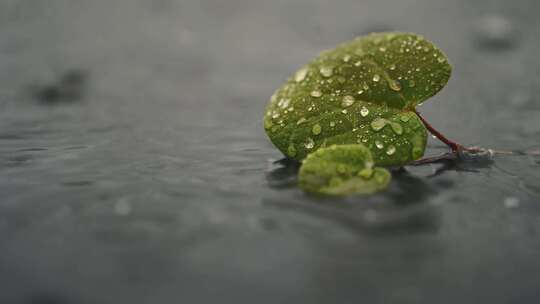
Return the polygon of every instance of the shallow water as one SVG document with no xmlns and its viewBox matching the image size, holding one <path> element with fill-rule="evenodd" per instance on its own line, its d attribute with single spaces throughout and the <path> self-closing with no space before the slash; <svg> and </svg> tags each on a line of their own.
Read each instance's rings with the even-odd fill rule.
<svg viewBox="0 0 540 304">
<path fill-rule="evenodd" d="M 282 2 L 256 1 L 136 1 L 120 0 L 31 2 L 0 0 L 0 223 L 0 302 L 5 303 L 285 303 L 538 303 L 540 237 L 540 127 L 538 37 L 540 33 L 536 2 L 471 1 L 343 1 L 336 4 L 303 0 Z M 466 163 L 410 167 L 395 173 L 389 191 L 369 197 L 323 198 L 305 194 L 296 187 L 296 164 L 277 161 L 283 157 L 268 141 L 262 127 L 262 115 L 268 98 L 287 76 L 320 51 L 362 33 L 379 30 L 397 29 L 418 32 L 435 41 L 447 53 L 455 69 L 451 81 L 444 90 L 420 109 L 432 124 L 465 144 L 527 153 L 496 157 L 493 163 Z M 506 43 L 499 43 L 509 34 L 485 29 L 491 15 L 508 21 L 514 34 Z M 436 141 L 430 141 L 429 155 L 445 152 Z"/>
</svg>

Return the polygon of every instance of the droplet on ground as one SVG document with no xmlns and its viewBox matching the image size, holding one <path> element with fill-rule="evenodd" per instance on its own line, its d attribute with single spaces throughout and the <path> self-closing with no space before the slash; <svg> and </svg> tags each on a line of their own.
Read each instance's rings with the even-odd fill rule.
<svg viewBox="0 0 540 304">
<path fill-rule="evenodd" d="M 499 50 L 510 48 L 516 44 L 517 32 L 512 23 L 509 19 L 501 15 L 491 14 L 479 18 L 475 26 L 475 37 L 477 44 L 481 47 L 486 49 Z"/>
<path fill-rule="evenodd" d="M 511 209 L 519 207 L 519 199 L 516 197 L 506 197 L 504 200 L 504 206 L 509 209 Z"/>
</svg>

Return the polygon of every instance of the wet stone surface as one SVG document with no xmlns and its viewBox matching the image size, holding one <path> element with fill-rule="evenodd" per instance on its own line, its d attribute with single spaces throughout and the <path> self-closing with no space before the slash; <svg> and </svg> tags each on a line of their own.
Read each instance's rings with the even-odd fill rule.
<svg viewBox="0 0 540 304">
<path fill-rule="evenodd" d="M 513 303 L 538 303 L 540 272 L 540 125 L 538 39 L 540 28 L 537 1 L 345 1 L 326 3 L 319 1 L 174 1 L 170 0 L 24 1 L 2 0 L 0 10 L 0 303 Z M 264 109 L 274 90 L 319 52 L 374 29 L 412 31 L 423 35 L 444 50 L 454 68 L 449 84 L 419 109 L 434 126 L 465 144 L 527 153 L 495 156 L 493 162 L 464 162 L 411 167 L 394 172 L 388 191 L 369 197 L 323 198 L 303 193 L 296 185 L 298 164 L 282 160 L 282 154 L 267 141 L 263 126 Z M 427 155 L 436 155 L 446 150 L 430 138 Z"/>
</svg>

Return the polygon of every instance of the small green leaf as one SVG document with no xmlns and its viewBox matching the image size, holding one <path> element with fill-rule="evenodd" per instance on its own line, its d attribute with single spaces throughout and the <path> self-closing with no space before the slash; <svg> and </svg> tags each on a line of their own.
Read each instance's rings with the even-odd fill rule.
<svg viewBox="0 0 540 304">
<path fill-rule="evenodd" d="M 347 144 L 360 143 L 369 148 L 376 163 L 380 165 L 403 165 L 423 156 L 427 139 L 426 129 L 414 111 L 416 106 L 435 94 L 445 86 L 451 74 L 451 68 L 444 54 L 430 42 L 420 36 L 409 33 L 378 33 L 359 38 L 322 53 L 310 63 L 299 70 L 273 95 L 267 108 L 264 123 L 266 132 L 276 147 L 289 157 L 300 160 L 319 148 L 334 144 Z"/>
<path fill-rule="evenodd" d="M 369 149 L 362 145 L 356 144 L 350 145 L 333 145 L 329 147 L 320 149 L 315 152 L 310 154 L 304 160 L 299 173 L 299 184 L 302 189 L 309 192 L 332 195 L 365 194 L 373 193 L 386 188 L 391 180 L 391 175 L 385 168 L 373 168 L 374 162 Z"/>
</svg>

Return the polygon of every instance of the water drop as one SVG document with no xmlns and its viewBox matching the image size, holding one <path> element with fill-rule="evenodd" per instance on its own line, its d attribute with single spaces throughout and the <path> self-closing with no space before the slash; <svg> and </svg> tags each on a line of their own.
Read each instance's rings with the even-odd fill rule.
<svg viewBox="0 0 540 304">
<path fill-rule="evenodd" d="M 488 49 L 503 49 L 512 47 L 518 35 L 516 35 L 516 30 L 511 22 L 507 17 L 500 15 L 488 15 L 480 18 L 477 23 L 475 29 L 479 44 L 479 46 Z"/>
<path fill-rule="evenodd" d="M 365 91 L 369 90 L 369 86 L 365 83 L 363 84 L 363 88 Z"/>
<path fill-rule="evenodd" d="M 392 124 L 391 122 L 391 127 L 394 132 L 398 135 L 402 135 L 403 133 L 403 129 L 401 125 L 401 124 L 393 122 Z"/>
<path fill-rule="evenodd" d="M 347 55 L 344 56 L 343 59 L 344 62 L 349 62 L 351 58 L 351 56 L 347 54 Z"/>
<path fill-rule="evenodd" d="M 304 144 L 305 148 L 310 149 L 312 149 L 313 148 L 315 144 L 313 140 L 313 139 L 308 137 L 306 140 L 306 142 Z"/>
<path fill-rule="evenodd" d="M 399 82 L 395 81 L 389 81 L 388 83 L 391 90 L 399 92 L 401 90 L 401 86 Z"/>
<path fill-rule="evenodd" d="M 373 130 L 378 131 L 382 129 L 386 126 L 386 120 L 382 118 L 377 118 L 373 120 L 370 125 Z"/>
<path fill-rule="evenodd" d="M 280 114 L 276 112 L 272 115 L 273 120 L 274 119 L 276 119 L 280 117 Z"/>
<path fill-rule="evenodd" d="M 332 76 L 333 72 L 333 68 L 332 67 L 324 66 L 326 67 L 321 67 L 320 70 L 320 74 L 325 77 L 329 77 Z"/>
<path fill-rule="evenodd" d="M 295 73 L 295 77 L 294 78 L 296 82 L 300 82 L 304 80 L 307 75 L 308 71 L 308 69 L 306 68 L 302 68 Z"/>
<path fill-rule="evenodd" d="M 318 90 L 314 90 L 310 92 L 310 95 L 313 97 L 317 98 L 322 96 L 322 92 Z"/>
<path fill-rule="evenodd" d="M 359 95 L 361 95 L 365 92 L 363 90 L 359 90 L 357 93 Z"/>
<path fill-rule="evenodd" d="M 303 117 L 299 119 L 296 124 L 299 125 L 307 121 L 307 119 Z"/>
<path fill-rule="evenodd" d="M 330 127 L 335 127 L 335 122 L 333 121 L 329 123 Z"/>
<path fill-rule="evenodd" d="M 312 133 L 315 135 L 319 135 L 321 133 L 322 129 L 322 128 L 319 124 L 315 124 L 312 128 Z"/>
<path fill-rule="evenodd" d="M 395 64 L 391 64 L 393 65 L 390 65 L 389 69 L 391 70 L 395 70 L 396 69 L 396 65 Z"/>
<path fill-rule="evenodd" d="M 341 105 L 343 106 L 341 107 L 348 107 L 354 104 L 355 100 L 353 96 L 348 95 L 343 97 Z"/>
<path fill-rule="evenodd" d="M 437 60 L 439 63 L 443 63 L 447 60 L 442 56 L 441 56 L 437 58 Z"/>
<path fill-rule="evenodd" d="M 369 113 L 369 109 L 364 106 L 363 106 L 360 111 L 360 113 L 362 117 L 366 117 Z"/>
<path fill-rule="evenodd" d="M 343 109 L 341 112 L 341 113 L 346 114 L 348 113 L 347 109 Z"/>
<path fill-rule="evenodd" d="M 512 209 L 510 208 L 515 208 L 519 207 L 519 199 L 516 197 L 506 197 L 504 200 L 504 206 L 507 208 Z"/>
<path fill-rule="evenodd" d="M 385 47 L 381 47 L 380 46 L 379 51 L 384 52 L 386 51 L 386 48 Z"/>
<path fill-rule="evenodd" d="M 400 116 L 400 120 L 403 122 L 408 122 L 410 120 L 410 116 L 409 116 L 406 114 L 401 114 Z"/>
<path fill-rule="evenodd" d="M 374 82 L 379 82 L 380 80 L 380 75 L 376 74 L 375 73 L 372 79 Z"/>
<path fill-rule="evenodd" d="M 354 65 L 357 67 L 358 67 L 362 64 L 361 61 L 357 61 L 357 63 L 356 61 Z"/>
<path fill-rule="evenodd" d="M 375 140 L 375 145 L 378 149 L 382 149 L 384 148 L 384 144 L 381 142 L 377 140 L 376 142 Z"/>
<path fill-rule="evenodd" d="M 386 153 L 388 155 L 393 155 L 396 151 L 396 150 L 395 146 L 391 145 L 387 148 Z"/>
</svg>

